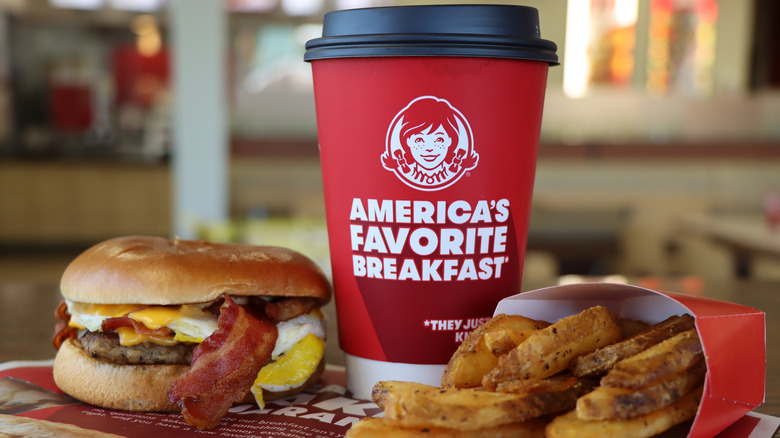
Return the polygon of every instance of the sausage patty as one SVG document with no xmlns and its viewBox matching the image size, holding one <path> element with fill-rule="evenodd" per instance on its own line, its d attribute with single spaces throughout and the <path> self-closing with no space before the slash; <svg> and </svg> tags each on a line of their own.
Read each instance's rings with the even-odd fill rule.
<svg viewBox="0 0 780 438">
<path fill-rule="evenodd" d="M 147 341 L 131 346 L 120 346 L 119 336 L 114 333 L 93 332 L 86 330 L 79 330 L 78 339 L 86 352 L 94 358 L 118 364 L 190 364 L 193 350 L 197 344 L 193 343 L 178 343 L 172 346 L 163 346 Z"/>
</svg>

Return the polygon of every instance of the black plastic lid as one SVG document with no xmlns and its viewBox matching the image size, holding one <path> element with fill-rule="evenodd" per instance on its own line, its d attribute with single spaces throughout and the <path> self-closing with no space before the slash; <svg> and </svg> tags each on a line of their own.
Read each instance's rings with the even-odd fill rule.
<svg viewBox="0 0 780 438">
<path fill-rule="evenodd" d="M 336 58 L 406 56 L 451 56 L 508 58 L 541 61 L 558 65 L 557 44 L 540 38 L 538 11 L 532 7 L 508 5 L 460 5 L 435 5 L 384 7 L 343 10 L 327 13 L 324 18 L 322 37 L 310 40 L 306 44 L 305 61 Z"/>
</svg>

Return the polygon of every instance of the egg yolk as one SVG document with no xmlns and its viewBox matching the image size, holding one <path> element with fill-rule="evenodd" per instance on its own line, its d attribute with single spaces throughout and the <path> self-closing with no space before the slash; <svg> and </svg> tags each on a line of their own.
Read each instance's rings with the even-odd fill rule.
<svg viewBox="0 0 780 438">
<path fill-rule="evenodd" d="M 279 390 L 297 387 L 301 385 L 313 374 L 324 354 L 325 346 L 325 341 L 313 334 L 308 334 L 277 360 L 267 365 L 261 369 L 251 389 L 257 403 L 263 409 L 265 405 L 263 398 L 263 388 L 270 390 Z"/>
</svg>

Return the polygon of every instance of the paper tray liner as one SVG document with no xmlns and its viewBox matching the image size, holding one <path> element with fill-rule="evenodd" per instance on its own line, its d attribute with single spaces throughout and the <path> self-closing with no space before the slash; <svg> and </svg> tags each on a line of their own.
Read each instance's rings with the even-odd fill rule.
<svg viewBox="0 0 780 438">
<path fill-rule="evenodd" d="M 656 323 L 670 316 L 688 313 L 694 316 L 705 356 L 707 371 L 702 400 L 688 437 L 712 437 L 764 402 L 765 393 L 766 361 L 765 313 L 743 305 L 696 296 L 656 291 L 636 286 L 612 283 L 578 283 L 551 287 L 521 293 L 504 299 L 497 305 L 495 313 L 520 314 L 531 318 L 552 321 L 575 314 L 595 305 L 603 305 L 622 317 Z"/>
</svg>

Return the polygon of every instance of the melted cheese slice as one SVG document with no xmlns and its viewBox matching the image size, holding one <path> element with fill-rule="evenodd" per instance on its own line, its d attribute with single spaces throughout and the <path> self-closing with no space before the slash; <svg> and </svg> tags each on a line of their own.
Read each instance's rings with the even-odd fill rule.
<svg viewBox="0 0 780 438">
<path fill-rule="evenodd" d="M 179 343 L 174 336 L 170 336 L 164 337 L 140 334 L 138 333 L 130 327 L 119 327 L 116 331 L 120 339 L 120 345 L 125 346 L 131 346 L 139 344 L 146 341 L 160 345 L 171 346 Z"/>
<path fill-rule="evenodd" d="M 91 331 L 100 331 L 102 323 L 107 318 L 126 316 L 145 325 L 151 329 L 157 329 L 161 327 L 167 327 L 175 332 L 175 336 L 169 337 L 150 336 L 137 333 L 128 327 L 116 331 L 120 337 L 120 344 L 124 346 L 133 346 L 145 341 L 153 342 L 162 345 L 171 345 L 177 342 L 201 342 L 217 329 L 217 316 L 207 311 L 208 304 L 194 305 L 168 306 L 149 306 L 137 311 L 139 305 L 114 305 L 68 302 L 68 309 L 71 314 L 70 325 L 79 328 L 85 328 Z"/>
</svg>

